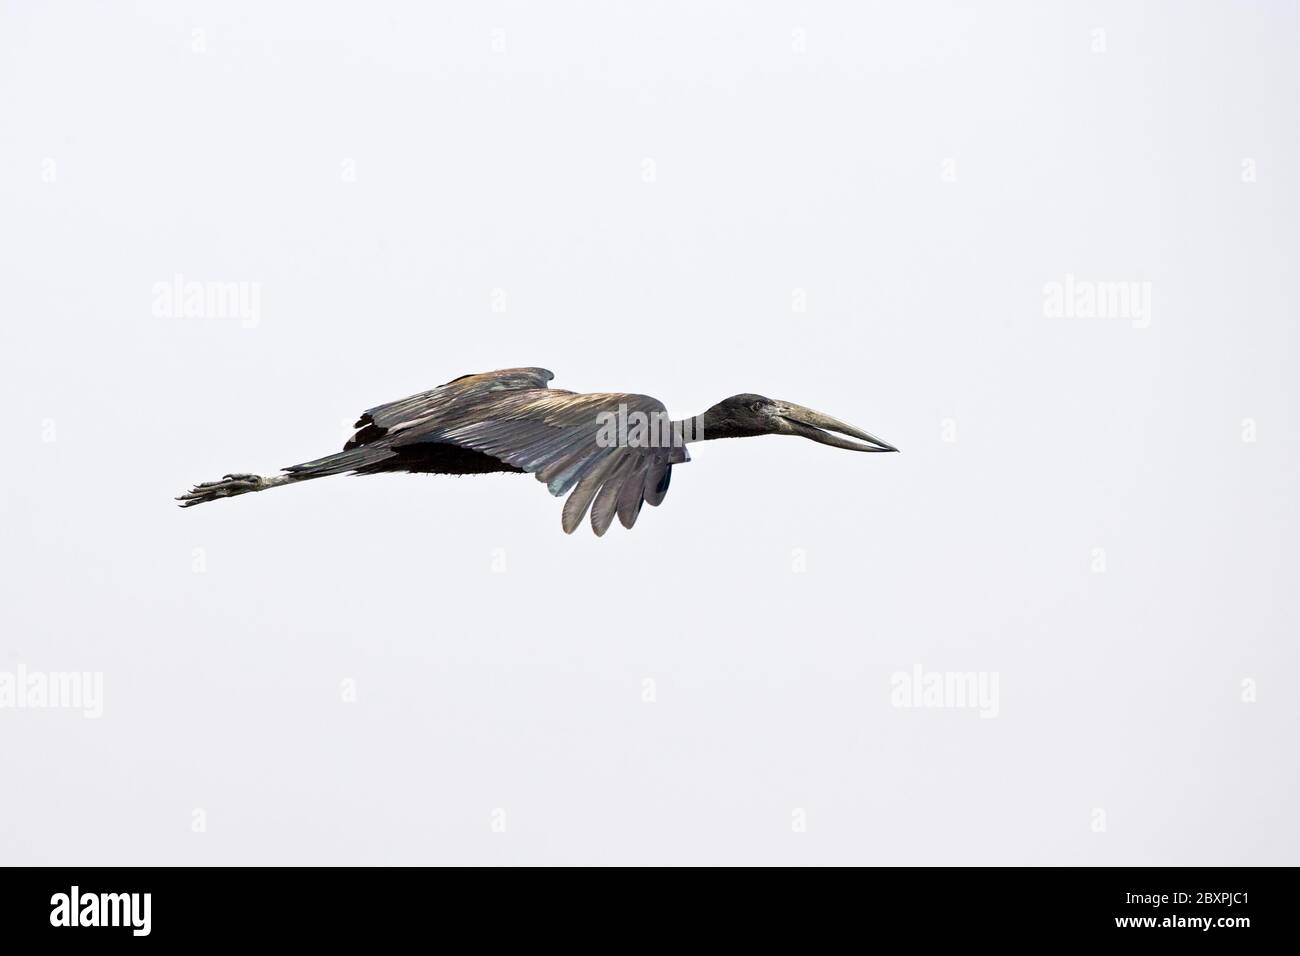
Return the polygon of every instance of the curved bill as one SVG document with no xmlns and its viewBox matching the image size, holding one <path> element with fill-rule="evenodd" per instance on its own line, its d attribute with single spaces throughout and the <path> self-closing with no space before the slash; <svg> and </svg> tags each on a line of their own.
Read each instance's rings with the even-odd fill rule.
<svg viewBox="0 0 1300 956">
<path fill-rule="evenodd" d="M 777 402 L 778 415 L 789 425 L 790 432 L 830 446 L 863 452 L 898 452 L 897 448 L 863 431 L 830 416 L 805 407 L 785 402 Z M 851 441 L 838 435 L 844 435 L 859 441 Z"/>
</svg>

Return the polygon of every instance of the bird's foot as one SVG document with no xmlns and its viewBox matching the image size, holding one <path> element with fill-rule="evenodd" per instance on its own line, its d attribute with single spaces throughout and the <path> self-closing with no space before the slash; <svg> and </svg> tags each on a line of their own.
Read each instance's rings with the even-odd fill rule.
<svg viewBox="0 0 1300 956">
<path fill-rule="evenodd" d="M 185 494 L 175 499 L 181 503 L 181 507 L 188 507 L 222 498 L 258 491 L 270 486 L 267 479 L 255 474 L 242 473 L 226 474 L 221 481 L 199 483 Z"/>
</svg>

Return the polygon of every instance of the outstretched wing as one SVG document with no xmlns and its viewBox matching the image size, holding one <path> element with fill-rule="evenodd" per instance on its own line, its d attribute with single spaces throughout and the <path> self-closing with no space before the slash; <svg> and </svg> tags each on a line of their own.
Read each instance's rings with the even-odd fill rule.
<svg viewBox="0 0 1300 956">
<path fill-rule="evenodd" d="M 431 428 L 418 427 L 395 441 L 395 448 L 421 441 L 448 442 L 484 453 L 535 475 L 557 497 L 572 491 L 563 511 L 562 525 L 567 534 L 575 530 L 590 507 L 594 533 L 604 535 L 616 513 L 624 527 L 632 528 L 645 501 L 656 507 L 667 493 L 672 464 L 688 460 L 684 447 L 676 439 L 664 405 L 649 396 L 619 393 L 577 394 L 553 390 L 522 390 L 503 393 L 463 415 L 448 416 Z"/>
<path fill-rule="evenodd" d="M 443 385 L 396 401 L 376 406 L 363 412 L 353 427 L 359 430 L 345 443 L 343 451 L 310 461 L 285 467 L 283 471 L 301 478 L 343 474 L 349 472 L 383 470 L 397 457 L 394 447 L 397 441 L 413 433 L 427 433 L 443 421 L 460 421 L 503 392 L 514 391 L 548 391 L 546 383 L 554 377 L 550 370 L 529 367 L 508 369 L 462 376 Z"/>
<path fill-rule="evenodd" d="M 404 449 L 413 450 L 423 443 L 451 444 L 482 453 L 537 476 L 557 498 L 571 492 L 563 510 L 562 526 L 567 534 L 574 531 L 590 508 L 593 531 L 603 536 L 616 514 L 625 528 L 633 527 L 643 503 L 659 506 L 668 491 L 672 464 L 690 460 L 671 428 L 664 405 L 649 396 L 618 393 L 580 394 L 547 388 L 553 373 L 541 368 L 518 368 L 464 376 L 442 386 L 366 410 L 355 425 L 359 429 L 340 453 L 284 469 L 292 474 L 317 476 L 390 467 Z M 647 432 L 629 442 L 627 432 L 609 428 L 612 415 L 614 423 L 647 424 Z"/>
<path fill-rule="evenodd" d="M 345 450 L 372 443 L 379 439 L 428 424 L 435 424 L 442 415 L 467 411 L 494 397 L 499 391 L 548 389 L 547 383 L 555 376 L 549 370 L 532 367 L 507 369 L 461 376 L 441 386 L 392 402 L 379 405 L 364 411 L 354 426 L 359 430 L 345 445 Z"/>
</svg>

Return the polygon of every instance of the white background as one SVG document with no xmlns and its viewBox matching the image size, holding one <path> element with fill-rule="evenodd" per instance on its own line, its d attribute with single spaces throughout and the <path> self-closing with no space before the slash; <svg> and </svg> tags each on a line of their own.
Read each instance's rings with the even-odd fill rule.
<svg viewBox="0 0 1300 956">
<path fill-rule="evenodd" d="M 1296 51 L 1300 14 L 1292 3 L 457 4 L 7 3 L 0 14 L 0 378 L 7 433 L 0 517 L 0 670 L 102 671 L 105 713 L 0 709 L 2 863 L 1297 863 L 1297 612 L 1296 263 L 1300 257 Z M 336 450 L 359 410 L 476 371 L 522 364 L 553 368 L 556 388 L 648 392 L 681 418 L 735 392 L 754 391 L 829 411 L 900 446 L 902 455 L 857 455 L 786 437 L 701 445 L 632 532 L 561 534 L 560 503 L 525 476 L 336 478 L 181 512 L 170 499 L 195 481 L 282 466 Z M 915 667 L 998 674 L 1000 714 L 891 707 L 891 674 Z M 1151 323 L 1046 316 L 1043 287 L 1065 278 L 1152 283 Z M 187 280 L 261 283 L 260 321 L 154 315 L 154 283 Z"/>
</svg>

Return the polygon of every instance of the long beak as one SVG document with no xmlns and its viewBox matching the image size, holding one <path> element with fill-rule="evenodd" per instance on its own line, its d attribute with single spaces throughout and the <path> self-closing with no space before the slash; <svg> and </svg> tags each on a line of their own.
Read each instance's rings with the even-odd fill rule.
<svg viewBox="0 0 1300 956">
<path fill-rule="evenodd" d="M 863 452 L 898 452 L 897 448 L 863 431 L 827 415 L 792 403 L 777 402 L 777 413 L 790 425 L 790 432 L 830 446 Z M 830 433 L 835 432 L 860 440 L 855 442 Z"/>
</svg>

